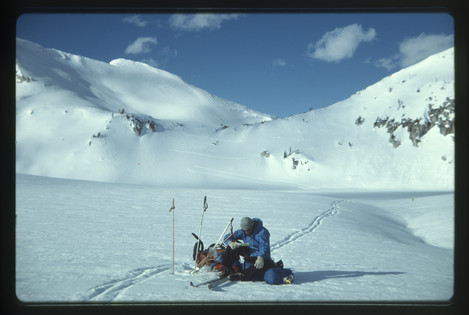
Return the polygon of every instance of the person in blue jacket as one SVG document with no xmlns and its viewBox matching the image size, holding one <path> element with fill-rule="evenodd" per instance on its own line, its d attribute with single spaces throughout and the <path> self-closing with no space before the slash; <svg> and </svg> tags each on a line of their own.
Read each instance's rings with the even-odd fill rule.
<svg viewBox="0 0 469 315">
<path fill-rule="evenodd" d="M 240 224 L 241 229 L 235 231 L 231 237 L 225 242 L 227 247 L 223 256 L 222 264 L 225 266 L 223 276 L 229 276 L 234 279 L 248 281 L 259 281 L 264 280 L 264 274 L 267 269 L 276 265 L 271 258 L 270 253 L 270 233 L 263 225 L 262 219 L 255 218 L 243 217 Z M 240 256 L 244 257 L 244 267 L 239 262 Z M 242 270 L 242 272 L 237 272 L 236 268 Z M 242 244 L 239 240 L 243 240 Z M 229 237 L 229 234 L 224 237 Z"/>
</svg>

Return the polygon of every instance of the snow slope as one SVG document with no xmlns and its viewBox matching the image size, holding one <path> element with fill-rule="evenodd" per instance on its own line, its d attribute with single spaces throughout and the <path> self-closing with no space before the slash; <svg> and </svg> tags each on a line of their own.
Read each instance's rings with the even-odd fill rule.
<svg viewBox="0 0 469 315">
<path fill-rule="evenodd" d="M 315 302 L 322 301 L 447 301 L 453 295 L 453 238 L 454 232 L 453 193 L 444 192 L 380 191 L 345 192 L 290 190 L 248 190 L 161 188 L 153 186 L 106 183 L 60 179 L 18 174 L 16 184 L 16 294 L 22 302 L 48 301 L 113 302 L 126 301 L 160 302 L 263 301 Z M 245 282 L 229 283 L 211 291 L 204 287 L 192 288 L 189 281 L 200 281 L 214 276 L 213 272 L 202 270 L 196 276 L 189 273 L 193 267 L 192 250 L 195 240 L 190 233 L 198 233 L 204 195 L 209 206 L 205 214 L 202 237 L 206 245 L 216 241 L 228 221 L 234 216 L 234 228 L 238 229 L 241 218 L 245 216 L 260 217 L 271 234 L 272 258 L 282 261 L 295 272 L 295 282 L 291 285 L 272 286 L 262 282 Z M 175 197 L 175 274 L 171 273 L 172 214 L 168 212 Z"/>
<path fill-rule="evenodd" d="M 184 187 L 267 188 L 332 188 L 355 189 L 383 188 L 404 189 L 453 189 L 454 171 L 454 72 L 453 49 L 441 52 L 415 65 L 400 71 L 353 95 L 348 99 L 324 108 L 281 119 L 254 111 L 245 106 L 224 100 L 184 82 L 180 77 L 144 64 L 122 59 L 106 63 L 47 48 L 17 38 L 16 131 L 16 173 L 99 181 Z"/>
</svg>

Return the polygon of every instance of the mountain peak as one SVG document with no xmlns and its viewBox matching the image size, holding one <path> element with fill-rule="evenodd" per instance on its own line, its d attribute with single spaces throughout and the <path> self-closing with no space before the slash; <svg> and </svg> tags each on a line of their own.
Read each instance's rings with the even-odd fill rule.
<svg viewBox="0 0 469 315">
<path fill-rule="evenodd" d="M 142 63 L 118 58 L 108 63 L 47 48 L 17 38 L 16 135 L 16 168 L 19 173 L 101 181 L 201 187 L 265 187 L 338 188 L 342 187 L 396 189 L 452 189 L 454 180 L 454 109 L 454 63 L 451 49 L 430 57 L 416 65 L 401 70 L 358 92 L 347 99 L 327 107 L 281 119 L 257 112 L 247 107 L 221 98 L 185 82 L 178 76 Z"/>
<path fill-rule="evenodd" d="M 30 73 L 46 85 L 52 85 L 64 92 L 73 92 L 77 97 L 95 107 L 113 112 L 123 109 L 127 112 L 134 113 L 143 113 L 159 119 L 179 121 L 183 123 L 205 124 L 215 126 L 221 123 L 232 125 L 248 122 L 258 122 L 272 118 L 268 115 L 260 113 L 239 104 L 222 99 L 187 83 L 178 76 L 143 63 L 124 59 L 113 60 L 109 64 L 84 57 L 65 53 L 55 49 L 45 49 L 39 45 L 17 38 L 17 68 L 22 73 Z"/>
</svg>

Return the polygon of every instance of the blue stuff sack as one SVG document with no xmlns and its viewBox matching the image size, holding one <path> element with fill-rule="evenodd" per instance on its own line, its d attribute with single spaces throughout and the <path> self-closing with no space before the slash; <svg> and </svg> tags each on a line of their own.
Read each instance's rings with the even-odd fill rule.
<svg viewBox="0 0 469 315">
<path fill-rule="evenodd" d="M 264 280 L 266 283 L 274 285 L 279 284 L 283 284 L 284 282 L 284 278 L 291 276 L 293 276 L 293 273 L 291 269 L 285 269 L 277 267 L 273 268 L 267 269 L 264 275 Z"/>
</svg>

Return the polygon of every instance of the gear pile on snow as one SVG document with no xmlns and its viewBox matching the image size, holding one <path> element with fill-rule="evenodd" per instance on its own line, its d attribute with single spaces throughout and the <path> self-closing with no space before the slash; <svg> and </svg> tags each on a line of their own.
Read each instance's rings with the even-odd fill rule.
<svg viewBox="0 0 469 315">
<path fill-rule="evenodd" d="M 207 281 L 200 282 L 195 284 L 191 281 L 190 285 L 194 287 L 205 285 L 210 289 L 220 285 L 228 281 L 243 280 L 260 281 L 264 280 L 267 284 L 292 284 L 294 277 L 292 270 L 285 268 L 281 260 L 276 263 L 269 258 L 271 262 L 271 267 L 266 269 L 261 279 L 246 278 L 243 272 L 247 267 L 238 263 L 230 267 L 225 267 L 223 259 L 225 254 L 228 255 L 227 248 L 224 243 L 234 237 L 232 224 L 233 218 L 228 224 L 217 242 L 212 244 L 205 250 L 204 244 L 200 237 L 193 233 L 192 234 L 197 241 L 194 245 L 193 250 L 193 259 L 196 263 L 193 273 L 197 272 L 205 266 L 209 266 L 211 270 L 219 272 L 218 276 Z M 207 208 L 207 197 L 205 197 L 199 234 L 201 234 L 204 214 Z M 229 226 L 231 229 L 231 233 L 223 236 Z M 262 227 L 262 221 L 256 219 L 260 222 L 260 227 Z M 223 242 L 220 241 L 224 238 Z"/>
<path fill-rule="evenodd" d="M 211 244 L 208 248 L 204 250 L 204 245 L 202 241 L 193 232 L 192 235 L 199 240 L 194 244 L 193 253 L 193 258 L 196 262 L 196 267 L 199 269 L 205 266 L 210 266 L 212 270 L 223 271 L 225 267 L 221 263 L 221 259 L 223 254 L 225 250 L 225 246 L 223 244 L 215 246 L 215 244 Z"/>
</svg>

